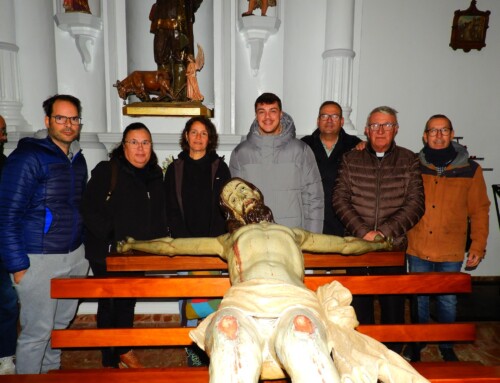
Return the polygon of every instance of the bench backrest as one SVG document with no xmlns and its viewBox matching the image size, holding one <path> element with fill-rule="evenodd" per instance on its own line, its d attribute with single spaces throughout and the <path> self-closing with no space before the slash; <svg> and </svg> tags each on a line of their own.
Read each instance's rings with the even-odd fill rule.
<svg viewBox="0 0 500 383">
<path fill-rule="evenodd" d="M 52 279 L 51 294 L 53 298 L 118 298 L 131 297 L 155 299 L 162 298 L 202 298 L 222 297 L 230 285 L 228 278 L 223 276 L 186 276 L 156 277 L 136 277 L 102 278 L 89 277 Z M 308 288 L 315 291 L 319 286 L 337 280 L 350 290 L 355 295 L 380 294 L 406 294 L 467 293 L 471 291 L 471 278 L 469 274 L 459 273 L 448 273 L 444 279 L 442 273 L 419 273 L 403 275 L 370 276 L 311 275 L 305 276 L 305 283 Z M 53 332 L 52 343 L 54 347 L 138 346 L 180 346 L 189 345 L 191 341 L 188 336 L 189 329 L 181 328 L 134 328 L 132 329 L 105 329 L 57 330 Z M 359 326 L 358 331 L 384 342 L 393 341 L 405 342 L 416 341 L 473 341 L 475 337 L 475 325 L 466 323 L 445 324 L 436 324 L 367 325 Z"/>
<path fill-rule="evenodd" d="M 172 257 L 163 255 L 154 255 L 146 253 L 136 252 L 132 254 L 112 254 L 106 258 L 108 271 L 162 271 L 203 270 L 227 270 L 227 263 L 218 257 L 210 255 L 204 256 L 176 256 Z M 314 253 L 304 253 L 304 263 L 306 269 L 330 269 L 352 267 L 360 267 L 369 266 L 373 267 L 382 266 L 403 266 L 405 263 L 405 252 L 372 252 L 359 255 L 322 254 Z"/>
</svg>

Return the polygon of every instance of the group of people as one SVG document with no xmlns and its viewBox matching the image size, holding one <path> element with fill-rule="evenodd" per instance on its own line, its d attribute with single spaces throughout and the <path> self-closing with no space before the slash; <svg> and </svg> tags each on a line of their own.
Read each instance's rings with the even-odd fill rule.
<svg viewBox="0 0 500 383">
<path fill-rule="evenodd" d="M 488 232 L 490 204 L 481 167 L 471 159 L 465 147 L 453 141 L 455 135 L 451 119 L 441 114 L 432 115 L 426 123 L 423 133 L 424 148 L 417 154 L 396 145 L 395 140 L 399 127 L 396 110 L 386 106 L 376 107 L 368 116 L 365 127 L 366 143 L 360 143 L 356 137 L 347 135 L 343 129 L 342 107 L 335 102 L 327 101 L 320 106 L 317 122 L 318 128 L 312 135 L 301 138 L 313 149 L 320 172 L 326 198 L 323 232 L 338 235 L 351 235 L 371 241 L 377 236 L 393 238 L 395 249 L 406 251 L 409 272 L 456 272 L 461 270 L 467 252 L 466 269 L 476 268 L 485 255 Z M 405 323 L 404 297 L 400 295 L 379 296 L 381 323 Z M 457 295 L 437 295 L 436 315 L 438 322 L 451 323 L 456 320 Z M 352 303 L 360 324 L 374 324 L 374 296 L 355 296 Z M 418 296 L 412 304 L 412 320 L 422 324 L 431 321 L 429 296 Z M 398 274 L 407 272 L 405 267 L 347 268 L 347 275 Z M 426 344 L 410 344 L 403 350 L 404 344 L 390 343 L 388 347 L 411 361 L 420 361 L 420 352 Z M 458 360 L 451 343 L 440 343 L 439 348 L 443 359 L 447 361 Z"/>
<path fill-rule="evenodd" d="M 451 120 L 443 114 L 432 115 L 428 120 L 423 131 L 424 147 L 417 155 L 406 149 L 396 145 L 395 140 L 399 127 L 396 110 L 387 106 L 377 107 L 368 114 L 365 128 L 366 144 L 360 144 L 356 137 L 347 135 L 343 129 L 342 107 L 336 103 L 327 100 L 320 108 L 317 122 L 318 128 L 313 134 L 302 139 L 313 149 L 321 174 L 325 197 L 324 233 L 351 235 L 371 241 L 377 236 L 393 238 L 395 249 L 406 251 L 409 272 L 456 272 L 461 270 L 467 252 L 466 268 L 476 268 L 485 255 L 489 220 L 489 201 L 481 167 L 471 159 L 465 147 L 453 141 L 454 132 Z M 404 323 L 404 297 L 400 295 L 379 296 L 381 323 Z M 437 296 L 437 321 L 444 323 L 455 322 L 457 299 L 455 294 Z M 355 296 L 352 303 L 361 324 L 374 324 L 374 296 Z M 418 296 L 412 307 L 412 319 L 419 323 L 427 323 L 431 320 L 429 296 Z M 398 274 L 407 272 L 405 267 L 347 268 L 347 275 Z M 410 344 L 403 350 L 404 344 L 393 343 L 386 346 L 411 361 L 419 361 L 423 344 Z M 439 348 L 443 359 L 447 361 L 458 360 L 451 343 L 440 343 Z"/>
<path fill-rule="evenodd" d="M 262 193 L 277 224 L 307 232 L 357 237 L 369 241 L 391 238 L 395 248 L 408 251 L 409 271 L 456 271 L 462 268 L 468 234 L 471 240 L 466 267 L 476 267 L 485 255 L 488 226 L 489 203 L 481 167 L 469 158 L 466 149 L 453 141 L 454 131 L 451 121 L 445 115 L 435 115 L 428 120 L 423 133 L 424 147 L 418 155 L 396 145 L 395 138 L 399 128 L 396 109 L 385 106 L 375 108 L 368 116 L 365 129 L 366 142 L 344 132 L 342 106 L 331 100 L 320 105 L 316 129 L 312 135 L 297 139 L 292 117 L 283 111 L 281 101 L 274 93 L 264 93 L 255 100 L 255 119 L 245 140 L 233 150 L 228 166 L 216 152 L 218 137 L 215 126 L 207 117 L 194 117 L 187 122 L 180 138 L 181 153 L 168 167 L 164 177 L 153 148 L 152 134 L 144 124 L 137 122 L 125 127 L 121 141 L 110 154 L 110 160 L 99 163 L 92 171 L 88 182 L 87 166 L 78 144 L 81 127 L 81 107 L 79 99 L 68 95 L 55 95 L 44 102 L 46 133 L 44 138 L 23 138 L 4 164 L 0 183 L 0 276 L 2 282 L 0 316 L 0 371 L 12 371 L 15 350 L 17 373 L 43 373 L 60 367 L 60 350 L 50 348 L 51 330 L 67 327 L 76 313 L 77 301 L 50 299 L 50 278 L 87 274 L 89 266 L 95 276 L 110 275 L 105 266 L 106 255 L 116 250 L 116 242 L 128 236 L 147 241 L 155 238 L 221 237 L 232 223 L 219 206 L 219 195 L 231 177 L 238 177 L 255 185 Z M 96 325 L 102 328 L 133 327 L 135 303 L 133 299 L 99 299 Z M 131 348 L 107 348 L 102 350 L 102 366 L 140 368 L 142 364 Z M 404 323 L 404 299 L 395 295 L 380 299 L 382 323 Z M 359 323 L 374 323 L 373 297 L 356 297 L 353 303 Z M 438 296 L 438 321 L 454 322 L 456 314 L 456 296 Z M 347 274 L 357 275 L 406 273 L 405 267 L 371 268 L 347 268 Z M 208 314 L 196 313 L 196 302 L 186 301 L 181 305 L 181 317 L 185 325 Z M 430 321 L 429 297 L 422 296 L 417 299 L 415 318 L 422 323 Z M 4 335 L 17 333 L 3 328 L 17 323 L 17 300 L 19 300 L 21 330 L 17 341 Z M 450 343 L 439 346 L 445 360 L 457 360 Z M 198 350 L 187 349 L 190 359 L 196 366 Z M 421 344 L 417 346 L 408 358 L 418 361 Z M 389 348 L 401 353 L 402 344 L 389 344 Z M 0 117 L 0 133 L 5 122 Z"/>
</svg>

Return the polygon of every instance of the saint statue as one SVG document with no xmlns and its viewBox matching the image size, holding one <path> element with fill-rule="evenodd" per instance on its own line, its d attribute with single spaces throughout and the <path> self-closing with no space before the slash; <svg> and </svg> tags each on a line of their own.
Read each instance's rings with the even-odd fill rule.
<svg viewBox="0 0 500 383">
<path fill-rule="evenodd" d="M 150 12 L 149 18 L 151 22 L 150 32 L 154 34 L 154 58 L 159 70 L 164 70 L 168 72 L 173 83 L 173 93 L 176 94 L 180 92 L 184 84 L 180 79 L 186 76 L 180 76 L 178 72 L 185 70 L 184 57 L 194 53 L 193 34 L 193 26 L 195 19 L 195 14 L 203 0 L 158 0 L 153 5 Z"/>
</svg>

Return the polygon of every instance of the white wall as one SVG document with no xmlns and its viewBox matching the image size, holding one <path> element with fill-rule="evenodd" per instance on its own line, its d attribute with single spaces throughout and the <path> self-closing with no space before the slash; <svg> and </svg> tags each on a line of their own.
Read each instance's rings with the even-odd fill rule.
<svg viewBox="0 0 500 383">
<path fill-rule="evenodd" d="M 363 0 L 362 5 L 361 40 L 358 54 L 359 66 L 356 118 L 359 132 L 371 108 L 381 105 L 390 105 L 399 111 L 400 130 L 396 139 L 398 144 L 418 152 L 422 146 L 421 138 L 426 120 L 432 115 L 438 113 L 446 114 L 452 121 L 457 135 L 465 137 L 461 142 L 467 146 L 470 154 L 486 158 L 479 163 L 484 167 L 495 169 L 484 174 L 492 203 L 491 184 L 500 183 L 500 153 L 498 146 L 500 136 L 498 110 L 500 103 L 500 2 L 493 0 L 481 0 L 477 6 L 481 11 L 491 10 L 485 48 L 480 51 L 474 49 L 467 53 L 449 47 L 454 10 L 467 9 L 470 1 L 398 0 Z M 472 275 L 500 275 L 500 259 L 498 255 L 500 248 L 499 228 L 493 202 L 490 212 L 490 233 L 486 258 Z"/>
<path fill-rule="evenodd" d="M 497 109 L 500 102 L 500 5 L 499 0 L 480 0 L 478 9 L 491 11 L 485 49 L 466 52 L 449 48 L 452 21 L 455 10 L 468 8 L 470 0 L 355 0 L 354 45 L 353 111 L 351 119 L 360 134 L 368 112 L 376 106 L 387 104 L 399 110 L 400 128 L 397 143 L 416 151 L 420 150 L 423 126 L 429 116 L 436 113 L 445 113 L 453 120 L 457 135 L 462 136 L 472 155 L 486 157 L 481 166 L 495 169 L 485 174 L 487 184 L 500 183 L 498 139 L 500 135 Z M 260 69 L 255 77 L 250 70 L 249 50 L 235 23 L 239 14 L 246 9 L 247 1 L 205 0 L 196 16 L 195 30 L 208 31 L 207 36 L 214 35 L 214 58 L 206 57 L 207 65 L 199 74 L 200 86 L 210 104 L 225 97 L 224 107 L 216 110 L 216 121 L 224 121 L 221 153 L 228 158 L 232 148 L 247 131 L 254 117 L 253 106 L 256 97 L 263 91 L 272 91 L 282 97 L 284 110 L 293 115 L 299 136 L 312 132 L 321 98 L 323 55 L 325 41 L 326 11 L 327 0 L 280 0 L 279 6 L 268 11 L 281 19 L 281 26 L 275 35 L 270 36 L 264 47 Z M 110 86 L 122 75 L 127 49 L 124 33 L 126 18 L 119 15 L 115 21 L 120 31 L 117 35 L 118 47 L 103 48 L 103 38 L 114 35 L 107 14 L 103 12 L 104 32 L 96 41 L 96 62 L 92 72 L 84 72 L 76 47 L 65 32 L 55 29 L 55 36 L 44 37 L 53 31 L 49 26 L 53 21 L 50 12 L 28 16 L 27 0 L 16 1 L 16 20 L 30 20 L 22 26 L 16 26 L 24 101 L 23 114 L 36 131 L 42 124 L 41 96 L 52 94 L 56 89 L 81 95 L 84 107 L 85 132 L 120 132 L 126 124 L 139 119 L 127 117 L 121 118 L 124 126 L 104 126 L 112 113 L 119 113 L 116 90 Z M 159 158 L 178 153 L 177 138 L 187 118 L 139 118 L 152 128 Z M 496 213 L 492 204 L 487 257 L 473 275 L 500 275 L 500 238 Z M 143 54 L 152 63 L 153 48 L 147 15 L 153 0 L 146 0 L 139 17 L 137 29 L 143 29 Z M 50 60 L 45 60 L 40 74 L 36 65 L 39 56 L 56 49 L 56 57 L 52 58 L 56 68 L 48 73 L 43 70 Z M 91 167 L 104 156 L 95 148 L 86 152 Z M 106 0 L 101 3 L 107 9 L 124 9 L 123 0 Z M 33 44 L 41 38 L 50 50 L 33 50 Z M 215 80 L 210 74 L 224 63 L 224 72 Z M 200 38 L 205 49 L 210 51 L 206 36 Z M 105 101 L 103 89 L 109 93 L 108 105 Z M 128 0 L 128 8 L 134 4 L 138 0 Z M 108 138 L 119 142 L 119 136 Z M 115 64 L 111 53 L 116 51 Z M 106 55 L 112 56 L 105 64 Z M 221 52 L 226 56 L 217 58 Z"/>
<path fill-rule="evenodd" d="M 284 77 L 283 108 L 293 117 L 296 127 L 298 136 L 309 134 L 316 129 L 316 119 L 319 106 L 323 101 L 321 97 L 322 66 L 323 62 L 322 55 L 325 49 L 325 23 L 326 1 L 317 1 L 317 5 L 312 7 L 309 1 L 293 1 L 285 3 L 284 44 L 284 60 L 283 71 Z"/>
</svg>

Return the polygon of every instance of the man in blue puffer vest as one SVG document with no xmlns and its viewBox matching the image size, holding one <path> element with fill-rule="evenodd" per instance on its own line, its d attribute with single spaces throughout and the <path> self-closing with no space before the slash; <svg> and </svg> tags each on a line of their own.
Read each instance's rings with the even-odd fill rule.
<svg viewBox="0 0 500 383">
<path fill-rule="evenodd" d="M 69 95 L 55 95 L 43 103 L 47 136 L 42 139 L 29 137 L 20 140 L 17 147 L 6 161 L 0 183 L 0 256 L 4 266 L 11 275 L 21 306 L 20 316 L 21 332 L 18 337 L 16 353 L 16 370 L 17 374 L 43 373 L 60 367 L 60 350 L 50 348 L 51 330 L 66 328 L 74 316 L 77 308 L 77 300 L 58 300 L 50 298 L 50 279 L 55 278 L 86 274 L 88 270 L 88 263 L 84 256 L 82 221 L 80 205 L 87 178 L 87 165 L 79 146 L 78 140 L 81 128 L 81 105 L 78 99 Z"/>
</svg>

